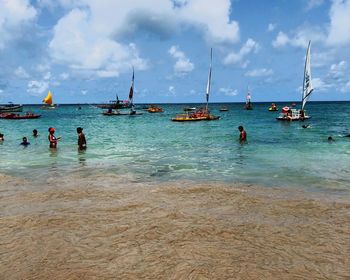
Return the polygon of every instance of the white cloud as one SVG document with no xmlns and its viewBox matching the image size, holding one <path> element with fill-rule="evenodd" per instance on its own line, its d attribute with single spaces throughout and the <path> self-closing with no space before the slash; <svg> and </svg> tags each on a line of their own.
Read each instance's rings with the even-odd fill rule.
<svg viewBox="0 0 350 280">
<path fill-rule="evenodd" d="M 237 89 L 225 88 L 220 88 L 219 91 L 220 92 L 227 96 L 234 96 L 238 95 L 238 93 Z"/>
<path fill-rule="evenodd" d="M 182 75 L 192 71 L 194 68 L 194 64 L 190 62 L 190 61 L 185 55 L 182 51 L 179 50 L 178 46 L 172 46 L 168 51 L 171 56 L 175 59 L 176 59 L 176 62 L 174 66 L 174 70 L 177 75 Z"/>
<path fill-rule="evenodd" d="M 27 92 L 34 96 L 39 96 L 43 93 L 48 90 L 49 86 L 49 83 L 46 81 L 41 81 L 31 80 L 33 81 L 29 81 L 27 85 Z"/>
<path fill-rule="evenodd" d="M 307 11 L 320 6 L 324 3 L 324 0 L 308 0 L 306 8 Z"/>
<path fill-rule="evenodd" d="M 273 47 L 277 48 L 280 47 L 284 46 L 288 43 L 290 39 L 289 38 L 286 34 L 281 31 L 280 31 L 277 36 L 275 40 L 272 43 Z"/>
<path fill-rule="evenodd" d="M 65 80 L 69 79 L 70 75 L 68 73 L 64 72 L 60 74 L 59 77 L 61 80 Z"/>
<path fill-rule="evenodd" d="M 330 24 L 328 37 L 327 42 L 329 45 L 342 46 L 350 43 L 350 0 L 333 0 L 330 12 Z"/>
<path fill-rule="evenodd" d="M 31 6 L 28 0 L 2 0 L 0 3 L 0 49 L 3 49 L 6 45 L 6 43 L 14 39 L 21 37 L 22 32 L 21 27 L 31 22 L 36 16 L 37 12 L 33 6 Z"/>
<path fill-rule="evenodd" d="M 171 85 L 171 87 L 170 85 L 168 89 L 169 93 L 170 93 L 175 96 L 176 95 L 176 91 L 174 86 Z"/>
<path fill-rule="evenodd" d="M 236 64 L 243 61 L 243 60 L 249 53 L 254 52 L 256 53 L 259 49 L 259 44 L 254 41 L 253 39 L 249 38 L 239 51 L 240 52 L 232 52 L 227 55 L 224 59 L 224 64 Z"/>
<path fill-rule="evenodd" d="M 347 62 L 345 61 L 341 61 L 337 64 L 332 64 L 329 71 L 332 77 L 335 78 L 343 77 L 348 74 L 346 73 L 347 67 Z"/>
<path fill-rule="evenodd" d="M 293 34 L 288 36 L 288 35 L 281 31 L 278 34 L 276 38 L 272 43 L 273 47 L 277 48 L 285 46 L 288 44 L 292 46 L 297 47 L 306 48 L 308 44 L 308 43 L 310 39 L 313 43 L 318 42 L 325 42 L 326 38 L 325 32 L 320 27 L 314 26 L 302 26 L 297 29 L 297 30 L 290 32 Z"/>
<path fill-rule="evenodd" d="M 230 20 L 230 14 L 231 4 L 230 0 L 222 0 L 216 3 L 210 0 L 191 0 L 185 1 L 159 0 L 150 0 L 146 1 L 140 0 L 125 1 L 121 0 L 108 0 L 102 1 L 94 0 L 66 1 L 60 0 L 60 4 L 71 9 L 66 15 L 59 20 L 54 28 L 53 37 L 49 45 L 51 57 L 57 62 L 64 64 L 78 71 L 88 71 L 98 76 L 115 76 L 122 72 L 129 71 L 131 65 L 140 70 L 148 68 L 147 61 L 140 57 L 137 47 L 133 44 L 121 43 L 121 38 L 125 38 L 124 34 L 133 34 L 137 31 L 154 34 L 163 37 L 169 37 L 183 28 L 193 27 L 201 32 L 208 42 L 219 43 L 227 42 L 232 43 L 239 41 L 239 28 L 237 22 Z M 186 68 L 191 64 L 182 65 L 178 64 L 178 68 Z M 47 0 L 45 2 L 52 3 Z"/>
<path fill-rule="evenodd" d="M 81 90 L 81 94 L 84 95 L 85 95 L 89 92 L 86 90 Z"/>
<path fill-rule="evenodd" d="M 349 93 L 350 91 L 350 79 L 348 82 L 341 87 L 340 91 L 343 93 Z"/>
<path fill-rule="evenodd" d="M 272 32 L 274 29 L 275 31 L 276 25 L 277 24 L 270 23 L 269 24 L 267 30 L 267 31 Z"/>
<path fill-rule="evenodd" d="M 273 74 L 273 70 L 272 69 L 260 68 L 262 69 L 257 69 L 251 70 L 245 73 L 245 76 L 254 77 L 264 77 L 271 76 Z"/>
<path fill-rule="evenodd" d="M 45 75 L 43 77 L 44 80 L 50 80 L 51 78 L 51 72 L 49 72 L 45 73 Z"/>
<path fill-rule="evenodd" d="M 320 78 L 313 78 L 312 80 L 313 86 L 316 92 L 317 91 L 321 91 L 319 92 L 326 91 L 332 87 L 331 85 L 326 83 Z"/>
<path fill-rule="evenodd" d="M 14 73 L 18 78 L 25 79 L 29 78 L 30 76 L 25 69 L 21 66 L 19 66 L 14 72 Z"/>
</svg>

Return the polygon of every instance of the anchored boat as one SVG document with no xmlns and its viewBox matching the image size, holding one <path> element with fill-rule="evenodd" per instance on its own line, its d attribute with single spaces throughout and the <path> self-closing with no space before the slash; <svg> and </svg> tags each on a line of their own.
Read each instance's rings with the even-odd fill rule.
<svg viewBox="0 0 350 280">
<path fill-rule="evenodd" d="M 277 120 L 288 121 L 296 121 L 309 119 L 312 117 L 308 115 L 307 115 L 304 109 L 307 101 L 313 91 L 313 88 L 311 76 L 311 57 L 310 53 L 311 41 L 309 41 L 308 47 L 307 49 L 305 62 L 304 71 L 302 99 L 302 105 L 301 109 L 290 108 L 286 106 L 282 110 L 282 111 L 277 119 Z"/>
<path fill-rule="evenodd" d="M 221 116 L 217 116 L 211 115 L 208 107 L 209 98 L 211 87 L 211 83 L 212 63 L 212 48 L 211 50 L 210 61 L 210 65 L 207 84 L 206 93 L 206 106 L 205 108 L 201 108 L 193 112 L 184 114 L 179 114 L 175 117 L 171 119 L 172 121 L 177 122 L 198 121 L 205 121 L 218 120 Z"/>
</svg>

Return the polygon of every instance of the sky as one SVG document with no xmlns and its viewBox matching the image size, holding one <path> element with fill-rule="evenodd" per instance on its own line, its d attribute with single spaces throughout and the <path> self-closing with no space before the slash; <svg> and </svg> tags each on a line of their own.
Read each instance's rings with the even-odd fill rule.
<svg viewBox="0 0 350 280">
<path fill-rule="evenodd" d="M 248 87 L 252 96 L 252 101 L 300 101 L 306 48 L 311 39 L 311 67 L 314 90 L 311 101 L 350 100 L 350 0 L 178 0 L 0 0 L 0 103 L 10 102 L 27 104 L 40 103 L 50 89 L 53 94 L 55 103 L 89 103 L 113 100 L 117 94 L 120 99 L 127 99 L 132 75 L 132 66 L 135 70 L 135 103 L 167 103 L 204 102 L 206 86 L 210 62 L 210 49 L 213 48 L 211 102 L 244 102 Z"/>
</svg>

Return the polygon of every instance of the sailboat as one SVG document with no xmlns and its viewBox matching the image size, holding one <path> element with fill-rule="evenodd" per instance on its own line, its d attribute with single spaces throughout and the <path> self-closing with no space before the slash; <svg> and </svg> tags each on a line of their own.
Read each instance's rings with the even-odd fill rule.
<svg viewBox="0 0 350 280">
<path fill-rule="evenodd" d="M 133 102 L 134 92 L 134 69 L 133 67 L 133 72 L 131 84 L 129 92 L 129 100 L 127 101 L 130 106 L 130 111 L 128 112 L 120 112 L 118 109 L 115 111 L 114 112 L 112 108 L 108 108 L 108 110 L 102 113 L 104 115 L 109 116 L 113 116 L 132 115 L 142 115 L 142 113 L 137 113 L 135 109 L 135 106 Z"/>
<path fill-rule="evenodd" d="M 43 106 L 40 108 L 45 109 L 55 109 L 56 105 L 53 102 L 53 97 L 51 91 L 48 91 L 48 93 L 46 97 L 44 98 L 42 102 L 48 104 Z"/>
<path fill-rule="evenodd" d="M 311 57 L 310 53 L 311 41 L 309 41 L 308 47 L 307 49 L 304 70 L 303 84 L 302 91 L 302 106 L 300 110 L 288 107 L 288 106 L 283 107 L 282 110 L 281 114 L 277 118 L 277 120 L 281 120 L 296 121 L 301 120 L 310 119 L 311 117 L 307 115 L 304 109 L 307 101 L 314 89 L 312 84 L 311 73 Z"/>
<path fill-rule="evenodd" d="M 245 109 L 248 110 L 252 110 L 253 108 L 251 104 L 251 95 L 249 89 L 249 87 L 248 87 L 246 99 Z"/>
<path fill-rule="evenodd" d="M 175 117 L 170 120 L 177 122 L 196 121 L 205 121 L 218 120 L 221 116 L 217 116 L 211 115 L 208 107 L 209 102 L 209 98 L 211 87 L 212 64 L 212 50 L 211 48 L 210 61 L 210 65 L 207 84 L 206 91 L 206 106 L 205 108 L 201 108 L 193 112 L 184 114 L 179 114 Z"/>
</svg>

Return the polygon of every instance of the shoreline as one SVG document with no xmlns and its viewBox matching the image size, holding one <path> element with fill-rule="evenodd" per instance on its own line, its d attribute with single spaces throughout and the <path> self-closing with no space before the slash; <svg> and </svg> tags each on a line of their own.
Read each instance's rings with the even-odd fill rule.
<svg viewBox="0 0 350 280">
<path fill-rule="evenodd" d="M 350 276 L 348 254 L 349 250 L 350 204 L 347 199 L 335 200 L 298 191 L 214 182 L 198 183 L 191 181 L 149 182 L 145 183 L 135 182 L 131 176 L 119 176 L 111 174 L 100 176 L 94 175 L 82 177 L 77 173 L 68 177 L 48 178 L 44 184 L 36 184 L 8 176 L 0 175 L 0 190 L 2 195 L 0 201 L 1 216 L 0 221 L 1 252 L 0 270 L 4 279 L 90 279 L 94 278 L 105 279 L 193 279 L 258 279 L 293 279 L 297 278 L 314 279 L 344 279 Z"/>
</svg>

